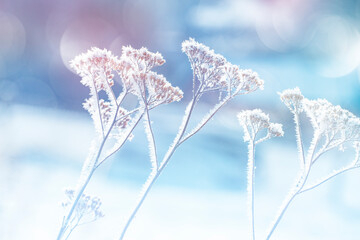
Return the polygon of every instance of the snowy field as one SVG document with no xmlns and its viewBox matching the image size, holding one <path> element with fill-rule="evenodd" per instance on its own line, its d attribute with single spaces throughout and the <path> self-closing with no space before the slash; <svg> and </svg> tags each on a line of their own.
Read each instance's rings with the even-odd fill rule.
<svg viewBox="0 0 360 240">
<path fill-rule="evenodd" d="M 126 239 L 139 240 L 177 240 L 190 239 L 205 240 L 220 239 L 224 240 L 249 239 L 249 229 L 246 206 L 246 147 L 242 142 L 242 133 L 229 109 L 224 109 L 205 129 L 178 149 L 169 165 L 149 195 L 126 235 Z M 3 107 L 0 122 L 0 239 L 12 240 L 35 239 L 39 240 L 54 239 L 60 226 L 63 212 L 60 202 L 66 199 L 62 189 L 75 185 L 93 135 L 93 127 L 89 117 L 85 114 L 24 106 Z M 360 233 L 360 194 L 358 187 L 360 172 L 355 170 L 297 198 L 289 208 L 272 239 L 283 240 L 317 240 L 321 239 L 334 240 L 358 240 Z M 69 239 L 117 239 L 122 225 L 131 210 L 150 169 L 145 135 L 141 132 L 143 126 L 139 125 L 132 142 L 128 142 L 121 152 L 104 164 L 94 176 L 86 192 L 101 197 L 105 216 L 96 222 L 80 226 Z M 263 238 L 268 227 L 282 200 L 291 186 L 297 174 L 297 154 L 294 142 L 286 138 L 271 140 L 258 147 L 256 177 L 256 231 L 259 239 Z M 167 107 L 153 113 L 155 131 L 162 155 L 174 134 L 183 110 L 179 106 L 171 109 Z M 351 160 L 352 152 L 344 153 L 334 151 L 321 161 L 312 179 L 316 179 L 331 169 Z M 284 129 L 291 129 L 290 125 Z"/>
</svg>

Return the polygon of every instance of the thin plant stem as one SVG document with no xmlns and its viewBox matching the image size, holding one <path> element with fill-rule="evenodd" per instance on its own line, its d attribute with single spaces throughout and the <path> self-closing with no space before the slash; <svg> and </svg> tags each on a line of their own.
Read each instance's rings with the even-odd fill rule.
<svg viewBox="0 0 360 240">
<path fill-rule="evenodd" d="M 281 208 L 279 212 L 275 218 L 275 220 L 271 226 L 268 234 L 267 235 L 266 240 L 269 240 L 274 231 L 281 220 L 288 207 L 290 204 L 299 193 L 301 191 L 305 184 L 309 175 L 311 168 L 311 164 L 317 144 L 319 139 L 319 135 L 315 132 L 310 148 L 309 146 L 308 154 L 309 158 L 305 163 L 305 168 L 300 172 L 299 177 L 294 186 L 293 189 L 288 196 L 284 201 Z M 301 135 L 299 135 L 299 139 L 302 143 Z"/>
<path fill-rule="evenodd" d="M 195 105 L 197 100 L 195 96 L 189 104 L 181 125 L 180 125 L 178 134 L 175 138 L 173 143 L 168 150 L 157 171 L 153 170 L 146 182 L 144 186 L 143 191 L 135 207 L 131 213 L 122 231 L 119 239 L 122 240 L 124 237 L 128 228 L 144 201 L 152 187 L 155 182 L 162 172 L 166 166 L 171 157 L 179 145 L 181 144 L 180 141 L 184 134 L 187 127 Z"/>
<path fill-rule="evenodd" d="M 296 112 L 294 112 L 294 119 L 295 125 L 296 137 L 297 147 L 299 151 L 300 157 L 299 155 L 301 167 L 304 167 L 305 163 L 305 159 L 303 143 L 302 138 L 301 128 L 299 118 L 299 114 Z"/>
<path fill-rule="evenodd" d="M 148 106 L 146 104 L 145 115 L 145 129 L 147 138 L 149 143 L 150 151 L 150 155 L 152 167 L 157 171 L 159 166 L 158 163 L 157 157 L 157 153 L 155 139 L 151 124 Z"/>
<path fill-rule="evenodd" d="M 255 207 L 254 200 L 254 188 L 255 166 L 254 162 L 255 160 L 255 146 L 254 139 L 253 139 L 249 141 L 248 148 L 248 169 L 247 180 L 248 184 L 247 188 L 248 192 L 248 202 L 251 227 L 252 236 L 252 240 L 255 240 L 255 220 L 254 211 Z"/>
<path fill-rule="evenodd" d="M 97 168 L 109 158 L 115 154 L 115 153 L 119 151 L 119 150 L 124 144 L 129 137 L 136 126 L 137 126 L 141 119 L 144 114 L 145 113 L 141 113 L 136 120 L 131 129 L 128 133 L 126 137 L 125 137 L 120 145 L 113 151 L 105 157 L 104 158 L 103 160 L 99 161 L 97 165 L 96 164 L 95 169 Z"/>
<path fill-rule="evenodd" d="M 89 182 L 92 176 L 98 165 L 97 165 L 101 155 L 103 149 L 112 129 L 116 120 L 120 105 L 118 105 L 117 108 L 113 121 L 109 129 L 103 139 L 96 155 L 95 161 L 93 162 L 93 166 L 91 166 L 91 169 L 83 184 L 80 186 L 78 191 L 77 192 L 75 200 L 73 201 L 70 209 L 67 215 L 64 219 L 63 223 L 58 234 L 57 239 L 57 240 L 61 240 L 61 239 L 64 234 L 66 230 L 73 213 L 79 201 Z M 133 130 L 135 126 L 131 129 L 131 131 Z M 125 138 L 124 142 L 125 142 L 127 138 Z"/>
<path fill-rule="evenodd" d="M 359 168 L 359 166 L 349 166 L 351 167 L 347 167 L 338 171 L 337 171 L 331 175 L 327 177 L 315 184 L 299 191 L 299 194 L 313 189 L 328 181 L 337 176 L 343 173 L 353 169 Z"/>
</svg>

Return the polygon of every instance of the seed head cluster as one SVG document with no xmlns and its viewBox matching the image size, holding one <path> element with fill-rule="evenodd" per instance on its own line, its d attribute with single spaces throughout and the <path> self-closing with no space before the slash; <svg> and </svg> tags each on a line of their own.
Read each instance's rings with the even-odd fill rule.
<svg viewBox="0 0 360 240">
<path fill-rule="evenodd" d="M 309 118 L 314 129 L 318 133 L 325 136 L 328 139 L 346 141 L 356 141 L 360 140 L 360 119 L 350 112 L 342 108 L 338 105 L 334 105 L 324 99 L 309 100 L 302 95 L 298 87 L 294 89 L 288 89 L 279 94 L 281 99 L 288 108 L 294 113 L 299 113 L 304 111 Z"/>
<path fill-rule="evenodd" d="M 241 70 L 239 67 L 228 62 L 222 55 L 214 53 L 214 51 L 208 47 L 195 41 L 194 39 L 190 38 L 189 40 L 185 40 L 182 44 L 182 50 L 188 57 L 192 68 L 196 77 L 205 91 L 211 89 L 227 90 L 229 92 L 234 89 L 238 93 L 248 93 L 263 88 L 264 81 L 259 78 L 257 74 L 251 70 Z"/>
<path fill-rule="evenodd" d="M 351 141 L 360 140 L 360 119 L 350 112 L 342 108 L 338 105 L 336 106 L 324 99 L 311 100 L 305 99 L 304 102 L 304 109 L 308 117 L 310 118 L 313 128 L 320 133 L 332 138 L 339 138 L 345 141 Z"/>
<path fill-rule="evenodd" d="M 121 57 L 121 69 L 120 73 L 124 87 L 130 92 L 134 94 L 147 104 L 154 106 L 165 103 L 169 103 L 182 100 L 183 92 L 178 87 L 174 87 L 168 82 L 164 76 L 150 70 L 154 67 L 163 65 L 165 61 L 160 53 L 152 53 L 145 48 L 137 49 L 128 46 L 123 48 L 123 53 Z"/>
<path fill-rule="evenodd" d="M 274 137 L 279 137 L 284 135 L 281 124 L 273 123 L 270 122 L 269 115 L 264 113 L 262 110 L 258 109 L 253 109 L 255 110 L 245 110 L 241 112 L 237 115 L 240 125 L 244 128 L 244 141 L 248 141 L 255 140 L 256 135 L 262 130 L 267 130 L 267 138 Z"/>
<path fill-rule="evenodd" d="M 120 62 L 118 58 L 114 56 L 111 52 L 105 49 L 101 49 L 94 47 L 85 53 L 81 54 L 76 57 L 70 62 L 70 66 L 75 70 L 78 75 L 82 77 L 82 83 L 86 86 L 91 87 L 95 86 L 98 92 L 106 89 L 108 83 L 110 87 L 114 85 L 113 77 L 114 77 L 113 71 L 118 70 L 120 66 Z"/>
<path fill-rule="evenodd" d="M 304 97 L 301 93 L 300 89 L 296 87 L 297 88 L 292 89 L 288 89 L 283 91 L 284 92 L 279 93 L 281 101 L 294 113 L 300 114 L 298 113 L 302 112 L 302 102 L 304 98 Z"/>
</svg>

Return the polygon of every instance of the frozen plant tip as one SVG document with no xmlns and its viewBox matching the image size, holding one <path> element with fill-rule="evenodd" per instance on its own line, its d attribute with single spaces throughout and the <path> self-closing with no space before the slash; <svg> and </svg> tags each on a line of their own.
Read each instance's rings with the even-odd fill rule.
<svg viewBox="0 0 360 240">
<path fill-rule="evenodd" d="M 184 93 L 177 87 L 174 87 L 166 80 L 164 76 L 151 71 L 152 68 L 163 65 L 165 61 L 160 53 L 152 53 L 145 48 L 135 49 L 130 46 L 128 46 L 123 48 L 123 53 L 121 59 L 121 68 L 120 75 L 121 75 L 124 87 L 130 92 L 136 95 L 142 101 L 151 108 L 164 103 L 170 103 L 174 101 L 180 101 Z"/>
<path fill-rule="evenodd" d="M 288 107 L 291 112 L 299 114 L 301 111 L 302 113 L 302 102 L 304 98 L 299 88 L 297 87 L 293 89 L 289 89 L 282 91 L 284 92 L 279 93 L 281 101 Z"/>
<path fill-rule="evenodd" d="M 360 139 L 360 119 L 353 114 L 347 110 L 343 109 L 339 106 L 335 106 L 330 103 L 324 99 L 310 100 L 306 99 L 304 103 L 305 111 L 311 122 L 314 129 L 317 133 L 325 136 L 327 140 L 331 140 L 331 144 L 338 142 L 355 141 Z"/>
<path fill-rule="evenodd" d="M 281 124 L 273 123 L 270 122 L 268 114 L 266 114 L 259 109 L 252 110 L 245 110 L 241 112 L 237 115 L 240 124 L 244 130 L 244 142 L 254 141 L 254 143 L 258 143 L 263 141 L 272 137 L 279 137 L 284 135 Z M 257 136 L 261 130 L 266 130 L 267 133 L 266 136 L 260 139 L 255 142 Z"/>
<path fill-rule="evenodd" d="M 182 44 L 182 51 L 188 56 L 194 76 L 193 75 L 194 95 L 196 90 L 199 92 L 204 92 L 218 90 L 227 92 L 228 96 L 240 94 L 244 94 L 255 91 L 260 88 L 263 89 L 264 81 L 260 79 L 256 73 L 249 69 L 245 70 L 240 69 L 239 67 L 230 63 L 222 56 L 216 53 L 208 47 L 195 41 L 194 39 L 190 38 L 189 40 L 185 40 Z M 198 85 L 196 80 L 196 79 L 198 80 Z"/>
<path fill-rule="evenodd" d="M 248 163 L 247 182 L 248 204 L 248 210 L 251 228 L 252 240 L 256 239 L 255 238 L 255 200 L 254 188 L 255 170 L 255 145 L 268 139 L 272 137 L 279 137 L 284 135 L 281 124 L 275 123 L 271 123 L 268 114 L 265 114 L 262 110 L 258 109 L 252 110 L 245 110 L 241 112 L 237 115 L 240 124 L 244 130 L 244 141 L 248 143 Z M 261 131 L 266 131 L 266 135 L 258 140 L 256 139 L 258 135 Z"/>
</svg>

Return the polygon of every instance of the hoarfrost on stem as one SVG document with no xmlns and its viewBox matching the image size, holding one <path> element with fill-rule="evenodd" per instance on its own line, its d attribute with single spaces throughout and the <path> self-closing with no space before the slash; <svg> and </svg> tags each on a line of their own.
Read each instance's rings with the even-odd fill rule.
<svg viewBox="0 0 360 240">
<path fill-rule="evenodd" d="M 281 124 L 275 123 L 270 122 L 269 115 L 264 113 L 261 109 L 256 109 L 252 110 L 245 110 L 241 112 L 237 115 L 240 125 L 244 128 L 244 141 L 248 143 L 248 160 L 247 183 L 248 207 L 249 220 L 251 228 L 250 229 L 252 237 L 252 240 L 255 240 L 255 195 L 254 191 L 255 173 L 255 145 L 273 137 L 280 137 L 284 135 Z M 260 139 L 256 140 L 257 136 L 261 131 L 266 131 L 266 135 Z"/>
<path fill-rule="evenodd" d="M 338 106 L 332 104 L 324 99 L 310 100 L 304 97 L 298 88 L 284 90 L 280 95 L 281 99 L 294 115 L 294 119 L 296 130 L 298 148 L 301 160 L 301 168 L 294 186 L 289 192 L 288 196 L 284 200 L 270 228 L 266 239 L 270 239 L 273 233 L 293 199 L 300 194 L 313 189 L 333 178 L 352 169 L 359 168 L 359 151 L 360 129 L 360 119 L 350 112 Z M 312 167 L 323 154 L 337 147 L 344 149 L 342 145 L 352 141 L 356 154 L 355 159 L 345 166 L 332 172 L 328 175 L 322 178 L 313 184 L 309 185 L 307 181 L 311 171 Z M 302 142 L 302 137 L 300 129 L 299 113 L 304 112 L 309 118 L 314 130 L 312 141 L 307 151 L 306 157 Z"/>
<path fill-rule="evenodd" d="M 72 223 L 84 201 L 83 193 L 93 174 L 98 167 L 106 160 L 121 148 L 127 139 L 131 139 L 133 130 L 145 113 L 145 120 L 148 124 L 146 133 L 151 132 L 151 128 L 149 114 L 149 110 L 161 104 L 166 104 L 175 101 L 180 101 L 183 95 L 182 91 L 178 88 L 173 86 L 166 80 L 164 76 L 150 70 L 154 67 L 163 65 L 165 61 L 160 53 L 153 53 L 144 48 L 136 49 L 129 46 L 123 48 L 123 52 L 120 59 L 106 49 L 92 48 L 86 52 L 74 58 L 71 62 L 71 66 L 81 78 L 81 83 L 90 88 L 90 97 L 83 102 L 83 107 L 89 112 L 93 120 L 96 130 L 98 134 L 91 147 L 87 158 L 83 165 L 79 181 L 77 187 L 74 191 L 68 191 L 66 195 L 73 194 L 66 206 L 67 212 L 58 235 L 58 240 L 62 239 L 66 231 L 70 234 L 76 226 L 69 231 L 69 227 Z M 124 100 L 129 94 L 135 94 L 138 98 L 138 107 L 131 110 L 127 110 L 121 106 Z M 117 97 L 113 90 L 115 73 L 120 76 L 122 85 L 122 91 Z M 101 97 L 100 91 L 106 92 L 106 97 Z M 116 140 L 108 144 L 110 138 Z M 149 149 L 155 149 L 155 142 L 153 141 L 153 147 Z M 109 149 L 106 153 L 103 149 Z M 151 135 L 150 140 L 154 140 Z"/>
</svg>

